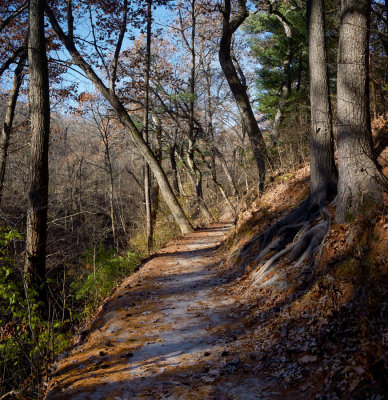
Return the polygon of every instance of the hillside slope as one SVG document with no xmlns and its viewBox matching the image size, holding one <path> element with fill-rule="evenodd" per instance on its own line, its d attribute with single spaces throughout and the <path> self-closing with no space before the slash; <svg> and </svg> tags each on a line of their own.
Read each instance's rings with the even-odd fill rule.
<svg viewBox="0 0 388 400">
<path fill-rule="evenodd" d="M 127 279 L 104 304 L 89 329 L 81 333 L 78 344 L 57 363 L 51 377 L 47 399 L 133 399 L 138 398 L 161 399 L 313 399 L 383 399 L 387 397 L 388 363 L 387 299 L 388 291 L 388 201 L 380 208 L 367 209 L 364 216 L 345 224 L 332 224 L 321 249 L 314 259 L 296 263 L 282 257 L 259 283 L 254 279 L 255 273 L 272 254 L 259 263 L 257 259 L 256 235 L 289 212 L 308 194 L 308 168 L 302 164 L 291 173 L 278 176 L 265 194 L 242 212 L 236 226 L 221 224 L 203 228 L 181 239 L 162 250 L 135 274 Z M 326 211 L 332 216 L 335 210 L 331 205 Z"/>
</svg>

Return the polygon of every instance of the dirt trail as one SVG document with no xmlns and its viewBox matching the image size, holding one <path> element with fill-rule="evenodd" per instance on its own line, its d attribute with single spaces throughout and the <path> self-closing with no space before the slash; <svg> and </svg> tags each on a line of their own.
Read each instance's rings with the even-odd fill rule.
<svg viewBox="0 0 388 400">
<path fill-rule="evenodd" d="M 47 399 L 254 399 L 273 398 L 274 392 L 268 392 L 268 384 L 254 373 L 254 362 L 250 363 L 247 354 L 247 348 L 239 336 L 248 333 L 240 314 L 241 306 L 231 294 L 231 287 L 217 258 L 216 249 L 231 227 L 225 224 L 212 226 L 192 233 L 175 244 L 164 249 L 135 274 L 126 279 L 105 305 L 82 343 L 74 349 L 61 360 L 52 376 Z"/>
</svg>

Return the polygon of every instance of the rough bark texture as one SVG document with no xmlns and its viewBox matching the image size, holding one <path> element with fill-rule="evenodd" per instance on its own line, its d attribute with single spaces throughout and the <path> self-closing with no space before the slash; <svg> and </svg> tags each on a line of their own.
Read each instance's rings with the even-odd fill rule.
<svg viewBox="0 0 388 400">
<path fill-rule="evenodd" d="M 159 185 L 162 194 L 170 210 L 182 233 L 190 233 L 193 229 L 188 219 L 184 213 L 171 188 L 164 170 L 163 169 L 150 148 L 145 141 L 123 105 L 114 92 L 108 89 L 92 68 L 81 55 L 68 35 L 64 33 L 51 9 L 46 5 L 46 12 L 52 26 L 57 35 L 71 55 L 74 63 L 81 68 L 96 88 L 111 105 L 119 121 L 131 132 L 141 154 L 145 159 L 149 165 Z"/>
<path fill-rule="evenodd" d="M 311 157 L 310 168 L 310 194 L 312 202 L 320 206 L 332 199 L 336 192 L 337 178 L 337 174 L 334 159 L 334 152 L 332 122 L 332 114 L 329 93 L 329 81 L 327 63 L 327 56 L 325 36 L 324 11 L 324 7 L 323 0 L 309 0 L 307 3 L 308 27 L 308 39 L 310 83 L 311 123 L 310 153 Z"/>
<path fill-rule="evenodd" d="M 231 8 L 230 0 L 225 0 L 225 6 L 223 12 L 223 30 L 220 44 L 219 55 L 219 59 L 223 72 L 238 106 L 244 122 L 246 130 L 248 134 L 255 159 L 259 172 L 259 190 L 262 190 L 264 186 L 266 170 L 265 163 L 266 148 L 265 143 L 252 110 L 247 92 L 247 88 L 241 82 L 238 75 L 231 56 L 231 42 L 234 33 L 244 21 L 248 15 L 246 8 L 245 0 L 238 0 L 238 10 L 234 18 L 230 20 Z"/>
<path fill-rule="evenodd" d="M 341 13 L 340 34 L 338 54 L 338 79 L 337 83 L 338 109 L 338 161 L 339 177 L 336 216 L 336 221 L 341 222 L 356 216 L 366 207 L 379 200 L 381 195 L 377 181 L 379 173 L 375 163 L 372 147 L 371 131 L 369 109 L 369 86 L 368 75 L 369 47 L 368 43 L 370 2 L 366 0 L 341 0 Z"/>
<path fill-rule="evenodd" d="M 46 298 L 44 288 L 46 260 L 47 218 L 49 173 L 48 168 L 48 152 L 50 124 L 49 84 L 44 32 L 44 0 L 30 0 L 29 9 L 29 36 L 28 45 L 30 109 L 31 139 L 31 156 L 29 202 L 27 217 L 26 248 L 25 270 L 27 282 L 30 287 L 37 291 L 39 300 L 45 302 Z"/>
<path fill-rule="evenodd" d="M 9 94 L 9 98 L 7 103 L 5 115 L 0 138 L 0 206 L 1 204 L 5 173 L 8 151 L 9 142 L 15 111 L 19 91 L 23 78 L 22 74 L 27 55 L 22 55 L 16 68 L 14 73 L 13 84 L 11 90 Z"/>
</svg>

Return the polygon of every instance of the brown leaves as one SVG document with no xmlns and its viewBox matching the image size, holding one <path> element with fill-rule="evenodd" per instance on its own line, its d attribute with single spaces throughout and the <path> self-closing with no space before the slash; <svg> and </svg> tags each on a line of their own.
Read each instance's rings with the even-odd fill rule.
<svg viewBox="0 0 388 400">
<path fill-rule="evenodd" d="M 10 339 L 16 335 L 19 332 L 25 333 L 27 330 L 27 326 L 25 323 L 17 324 L 12 321 L 0 327 L 0 341 Z"/>
</svg>

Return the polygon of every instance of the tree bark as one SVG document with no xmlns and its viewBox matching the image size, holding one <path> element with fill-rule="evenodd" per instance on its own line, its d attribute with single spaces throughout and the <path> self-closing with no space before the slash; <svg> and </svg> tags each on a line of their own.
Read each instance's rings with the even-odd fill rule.
<svg viewBox="0 0 388 400">
<path fill-rule="evenodd" d="M 337 223 L 354 218 L 367 207 L 381 200 L 381 194 L 378 182 L 379 175 L 372 148 L 372 141 L 369 108 L 369 78 L 368 78 L 370 6 L 370 0 L 341 0 L 341 18 L 338 54 L 337 100 L 338 126 L 338 165 L 339 175 L 336 217 Z"/>
<path fill-rule="evenodd" d="M 152 0 L 147 0 L 147 23 L 146 46 L 146 50 L 145 89 L 145 98 L 144 121 L 144 139 L 147 144 L 149 144 L 149 93 L 150 73 L 151 51 L 151 39 L 152 17 Z M 144 188 L 145 200 L 146 222 L 146 230 L 147 246 L 148 252 L 151 252 L 153 245 L 153 229 L 151 203 L 151 172 L 148 163 L 145 163 L 144 170 Z"/>
<path fill-rule="evenodd" d="M 259 175 L 259 191 L 264 188 L 266 169 L 265 162 L 266 148 L 264 140 L 252 110 L 247 92 L 247 87 L 243 85 L 239 78 L 231 56 L 231 45 L 233 34 L 241 25 L 247 17 L 248 13 L 245 0 L 238 0 L 238 10 L 234 18 L 230 20 L 231 12 L 231 4 L 230 0 L 224 0 L 223 21 L 223 29 L 219 51 L 219 61 L 226 79 L 234 97 L 243 119 L 250 141 L 252 149 L 258 169 Z"/>
<path fill-rule="evenodd" d="M 329 80 L 327 64 L 327 55 L 325 35 L 325 27 L 324 4 L 323 0 L 308 0 L 307 4 L 308 38 L 309 60 L 310 84 L 311 122 L 310 153 L 310 193 L 311 201 L 319 206 L 323 206 L 325 202 L 332 199 L 336 193 L 337 181 L 337 173 L 334 161 L 334 151 L 332 121 L 332 113 L 330 101 L 329 86 Z"/>
<path fill-rule="evenodd" d="M 48 193 L 49 174 L 48 167 L 48 150 L 49 144 L 50 120 L 49 83 L 44 31 L 44 0 L 30 0 L 29 7 L 29 32 L 28 47 L 30 110 L 31 137 L 31 154 L 29 203 L 27 218 L 25 273 L 29 287 L 37 292 L 39 301 L 46 305 L 47 301 L 45 290 L 47 223 Z"/>
<path fill-rule="evenodd" d="M 170 147 L 170 151 L 169 153 L 170 157 L 170 161 L 172 172 L 172 187 L 175 193 L 179 196 L 180 196 L 180 191 L 178 183 L 178 174 L 176 161 L 175 156 L 176 146 L 175 141 Z"/>
<path fill-rule="evenodd" d="M 152 194 L 152 205 L 151 218 L 152 226 L 155 227 L 157 219 L 157 216 L 159 208 L 159 194 L 160 192 L 158 182 L 154 182 Z M 155 118 L 154 120 L 156 127 L 156 149 L 155 154 L 160 164 L 162 161 L 162 131 L 161 120 L 154 113 Z"/>
<path fill-rule="evenodd" d="M 57 35 L 71 55 L 74 63 L 81 68 L 96 88 L 111 105 L 118 119 L 123 126 L 131 132 L 141 154 L 145 159 L 149 165 L 159 185 L 161 191 L 170 210 L 182 233 L 190 233 L 193 229 L 188 219 L 184 213 L 172 190 L 165 173 L 149 146 L 143 139 L 141 134 L 132 120 L 122 103 L 114 92 L 108 89 L 92 68 L 81 55 L 68 35 L 64 33 L 50 7 L 46 4 L 46 12 L 52 26 Z"/>
<path fill-rule="evenodd" d="M 0 138 L 0 206 L 2 199 L 3 189 L 5 174 L 10 136 L 12 129 L 13 122 L 17 100 L 20 88 L 23 78 L 23 70 L 27 56 L 26 54 L 22 54 L 14 73 L 13 84 L 10 92 L 5 114 L 2 130 Z"/>
</svg>

